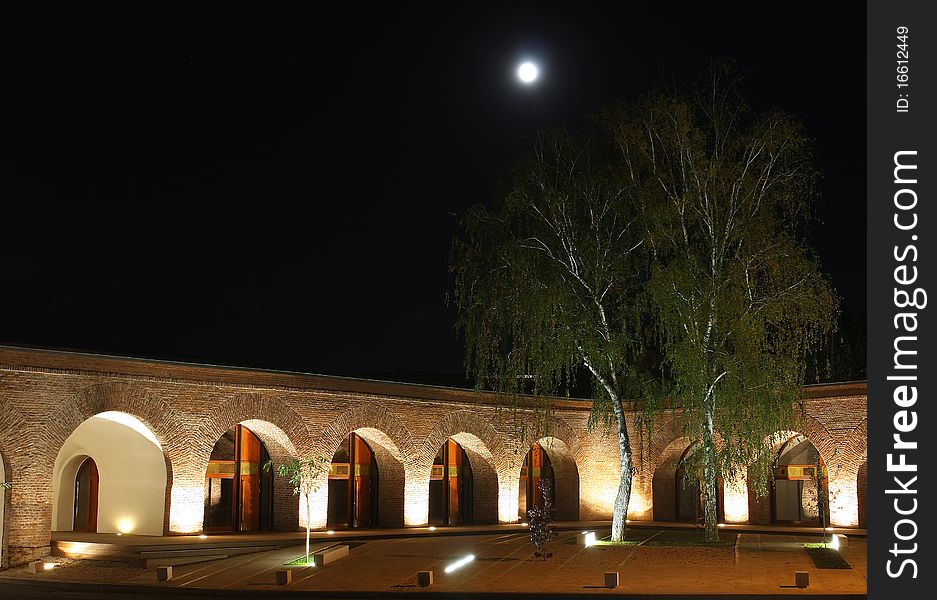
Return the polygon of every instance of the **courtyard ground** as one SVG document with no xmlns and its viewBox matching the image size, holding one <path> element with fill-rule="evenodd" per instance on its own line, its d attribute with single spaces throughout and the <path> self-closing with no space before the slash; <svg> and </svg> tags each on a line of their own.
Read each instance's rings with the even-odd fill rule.
<svg viewBox="0 0 937 600">
<path fill-rule="evenodd" d="M 275 571 L 288 561 L 304 554 L 303 545 L 174 567 L 174 578 L 168 582 L 157 582 L 155 572 L 121 562 L 71 561 L 59 558 L 60 566 L 33 576 L 18 568 L 0 573 L 0 595 L 6 580 L 74 581 L 119 584 L 121 589 L 145 592 L 177 590 L 186 595 L 197 590 L 240 590 L 265 593 L 285 591 L 344 595 L 353 593 L 421 596 L 424 592 L 470 594 L 542 593 L 583 595 L 654 594 L 752 595 L 779 594 L 865 595 L 866 591 L 866 538 L 852 537 L 841 553 L 852 569 L 817 569 L 802 546 L 820 540 L 816 534 L 786 533 L 726 532 L 729 539 L 739 533 L 734 545 L 711 547 L 655 545 L 675 536 L 671 530 L 638 529 L 633 545 L 600 545 L 586 548 L 576 544 L 577 531 L 562 531 L 552 544 L 553 557 L 546 561 L 535 559 L 527 531 L 505 531 L 496 533 L 376 539 L 350 541 L 351 555 L 328 566 L 294 568 L 292 585 L 276 586 Z M 417 587 L 416 573 L 423 570 L 433 570 L 436 578 L 431 589 Z M 616 591 L 603 587 L 603 573 L 618 570 L 622 584 Z M 806 589 L 794 588 L 794 571 L 809 571 L 811 585 Z M 469 553 L 476 559 L 448 575 L 443 568 Z M 334 544 L 334 540 L 316 540 L 314 549 Z M 596 529 L 599 537 L 609 534 L 607 529 Z"/>
</svg>

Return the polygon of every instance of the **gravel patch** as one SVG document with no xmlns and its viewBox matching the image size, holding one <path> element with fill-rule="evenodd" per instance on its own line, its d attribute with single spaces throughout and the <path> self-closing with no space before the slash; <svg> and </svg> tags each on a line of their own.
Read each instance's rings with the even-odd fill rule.
<svg viewBox="0 0 937 600">
<path fill-rule="evenodd" d="M 53 569 L 34 574 L 28 572 L 28 567 L 24 566 L 10 569 L 4 572 L 4 576 L 20 578 L 32 578 L 45 580 L 86 582 L 97 583 L 123 583 L 147 573 L 147 569 L 126 562 L 89 560 L 77 560 L 58 557 L 47 557 L 42 560 L 47 563 L 56 564 Z"/>
</svg>

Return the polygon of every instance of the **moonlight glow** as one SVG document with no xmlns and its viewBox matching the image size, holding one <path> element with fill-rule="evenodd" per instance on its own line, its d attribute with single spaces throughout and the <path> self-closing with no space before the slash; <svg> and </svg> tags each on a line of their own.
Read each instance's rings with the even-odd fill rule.
<svg viewBox="0 0 937 600">
<path fill-rule="evenodd" d="M 524 62 L 517 68 L 517 77 L 523 82 L 527 84 L 533 83 L 539 77 L 539 71 L 537 66 L 531 62 Z"/>
</svg>

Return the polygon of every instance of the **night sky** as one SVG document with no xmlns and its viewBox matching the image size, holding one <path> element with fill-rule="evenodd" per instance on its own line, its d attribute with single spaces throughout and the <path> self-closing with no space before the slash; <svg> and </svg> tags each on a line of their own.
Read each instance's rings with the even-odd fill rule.
<svg viewBox="0 0 937 600">
<path fill-rule="evenodd" d="M 516 157 L 528 151 L 537 128 L 564 127 L 584 131 L 589 115 L 622 98 L 635 98 L 664 77 L 693 78 L 714 58 L 732 58 L 745 77 L 748 101 L 758 110 L 777 105 L 802 119 L 816 143 L 818 165 L 826 176 L 813 241 L 853 320 L 865 321 L 865 6 L 857 3 L 849 14 L 812 3 L 705 3 L 694 10 L 663 2 L 549 8 L 541 4 L 481 8 L 475 3 L 350 5 L 346 12 L 314 3 L 285 7 L 190 6 L 179 11 L 154 3 L 152 11 L 78 8 L 18 14 L 5 7 L 0 23 L 2 213 L 0 217 L 0 343 L 332 374 L 460 383 L 464 347 L 454 332 L 455 311 L 445 305 L 449 248 L 459 212 L 471 203 L 487 202 Z M 525 57 L 539 62 L 544 78 L 531 88 L 518 85 L 513 69 Z"/>
</svg>

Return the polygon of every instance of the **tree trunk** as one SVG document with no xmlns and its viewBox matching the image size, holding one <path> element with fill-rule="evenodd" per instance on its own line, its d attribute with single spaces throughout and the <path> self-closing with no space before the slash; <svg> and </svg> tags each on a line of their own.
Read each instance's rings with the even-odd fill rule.
<svg viewBox="0 0 937 600">
<path fill-rule="evenodd" d="M 625 415 L 620 399 L 615 396 L 612 400 L 617 423 L 617 431 L 621 468 L 619 489 L 614 503 L 611 536 L 611 541 L 623 541 L 626 533 L 626 523 L 632 486 L 632 454 Z"/>
<path fill-rule="evenodd" d="M 306 564 L 309 565 L 310 546 L 310 542 L 311 516 L 311 512 L 310 499 L 309 494 L 305 494 L 307 513 L 306 535 L 305 546 Z"/>
<path fill-rule="evenodd" d="M 705 404 L 705 419 L 703 436 L 704 484 L 704 511 L 705 541 L 710 542 L 719 541 L 717 497 L 717 485 L 716 452 L 714 430 L 714 418 L 715 400 L 711 391 L 707 396 Z"/>
</svg>

